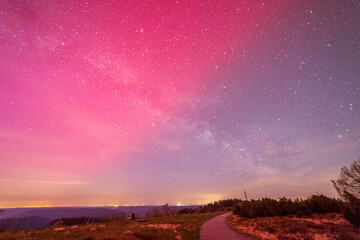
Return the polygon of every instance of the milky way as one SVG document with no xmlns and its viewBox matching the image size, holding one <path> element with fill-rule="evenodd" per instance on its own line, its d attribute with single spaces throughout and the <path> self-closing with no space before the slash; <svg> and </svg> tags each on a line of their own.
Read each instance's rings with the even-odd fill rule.
<svg viewBox="0 0 360 240">
<path fill-rule="evenodd" d="M 305 197 L 316 192 L 337 196 L 330 181 L 338 176 L 340 167 L 360 158 L 360 1 L 305 1 L 296 1 L 73 1 L 0 1 L 0 207 L 28 206 L 152 204 L 198 204 L 225 198 L 242 198 L 245 190 L 251 198 L 264 197 Z"/>
</svg>

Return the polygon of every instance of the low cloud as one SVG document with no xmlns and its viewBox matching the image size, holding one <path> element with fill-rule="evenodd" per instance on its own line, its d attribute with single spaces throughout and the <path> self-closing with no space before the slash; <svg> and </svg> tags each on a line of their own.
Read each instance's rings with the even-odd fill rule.
<svg viewBox="0 0 360 240">
<path fill-rule="evenodd" d="M 0 182 L 10 182 L 21 183 L 38 184 L 51 184 L 68 185 L 83 185 L 88 184 L 88 183 L 80 181 L 49 181 L 33 180 L 29 180 L 11 179 L 0 179 Z"/>
</svg>

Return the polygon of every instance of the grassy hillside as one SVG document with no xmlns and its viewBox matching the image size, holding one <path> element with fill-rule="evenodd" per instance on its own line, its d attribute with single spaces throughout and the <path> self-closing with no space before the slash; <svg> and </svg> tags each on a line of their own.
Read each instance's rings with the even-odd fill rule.
<svg viewBox="0 0 360 240">
<path fill-rule="evenodd" d="M 355 240 L 360 238 L 360 227 L 357 227 L 351 224 L 344 218 L 342 214 L 334 213 L 328 213 L 326 214 L 314 214 L 306 217 L 288 216 L 279 216 L 250 218 L 243 218 L 236 215 L 232 215 L 228 217 L 229 224 L 235 231 L 249 236 L 255 239 L 264 239 L 269 240 L 284 239 L 300 240 L 333 239 Z"/>
<path fill-rule="evenodd" d="M 84 225 L 78 225 L 65 227 L 63 226 L 54 226 L 40 229 L 11 231 L 0 233 L 0 240 L 19 239 L 30 239 L 34 240 L 41 239 L 65 239 L 70 240 L 74 239 L 91 240 L 106 240 L 114 239 L 112 240 L 149 239 L 184 239 L 199 239 L 200 228 L 201 224 L 209 219 L 224 212 L 216 212 L 214 213 L 209 213 L 186 215 L 181 215 L 165 217 L 148 218 L 135 221 L 120 219 L 105 219 L 104 223 L 99 223 Z"/>
</svg>

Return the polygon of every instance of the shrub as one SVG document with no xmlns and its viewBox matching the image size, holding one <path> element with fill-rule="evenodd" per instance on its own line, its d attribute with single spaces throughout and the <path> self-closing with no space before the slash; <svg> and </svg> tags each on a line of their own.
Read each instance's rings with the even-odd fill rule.
<svg viewBox="0 0 360 240">
<path fill-rule="evenodd" d="M 279 207 L 281 210 L 282 215 L 288 215 L 296 213 L 297 209 L 297 204 L 290 199 L 288 199 L 284 197 L 282 197 L 281 199 L 280 197 L 278 204 L 279 202 Z"/>
<path fill-rule="evenodd" d="M 327 197 L 321 194 L 322 195 L 317 194 L 319 195 L 313 195 L 307 199 L 306 203 L 309 210 L 314 213 L 322 213 L 337 212 L 341 212 L 341 209 L 343 205 L 339 200 L 332 198 Z"/>
<path fill-rule="evenodd" d="M 343 211 L 343 213 L 346 219 L 352 224 L 358 226 L 360 226 L 360 199 L 348 193 L 347 197 L 346 195 L 347 201 L 345 204 Z"/>
<path fill-rule="evenodd" d="M 180 210 L 177 212 L 180 214 L 193 214 L 197 211 L 194 209 L 189 208 L 185 208 Z"/>
</svg>

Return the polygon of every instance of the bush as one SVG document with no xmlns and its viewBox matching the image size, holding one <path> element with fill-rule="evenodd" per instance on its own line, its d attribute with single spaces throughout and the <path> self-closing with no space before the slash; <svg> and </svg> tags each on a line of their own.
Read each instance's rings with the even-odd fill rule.
<svg viewBox="0 0 360 240">
<path fill-rule="evenodd" d="M 193 214 L 197 211 L 194 209 L 189 208 L 185 208 L 180 210 L 177 212 L 180 214 Z"/>
<path fill-rule="evenodd" d="M 281 214 L 279 215 L 288 215 L 296 213 L 297 209 L 297 205 L 296 201 L 299 201 L 297 200 L 296 199 L 294 203 L 291 199 L 288 199 L 284 197 L 283 197 L 279 199 L 278 203 L 281 210 Z"/>
<path fill-rule="evenodd" d="M 340 214 L 343 204 L 342 202 L 336 199 L 327 197 L 321 194 L 322 195 L 313 195 L 307 199 L 306 203 L 309 210 L 314 213 L 320 213 L 339 212 Z"/>
<path fill-rule="evenodd" d="M 343 209 L 343 213 L 346 219 L 352 224 L 358 226 L 360 226 L 360 199 L 357 198 L 351 194 L 348 193 L 348 195 L 346 197 L 348 201 L 346 202 L 344 207 Z"/>
</svg>

